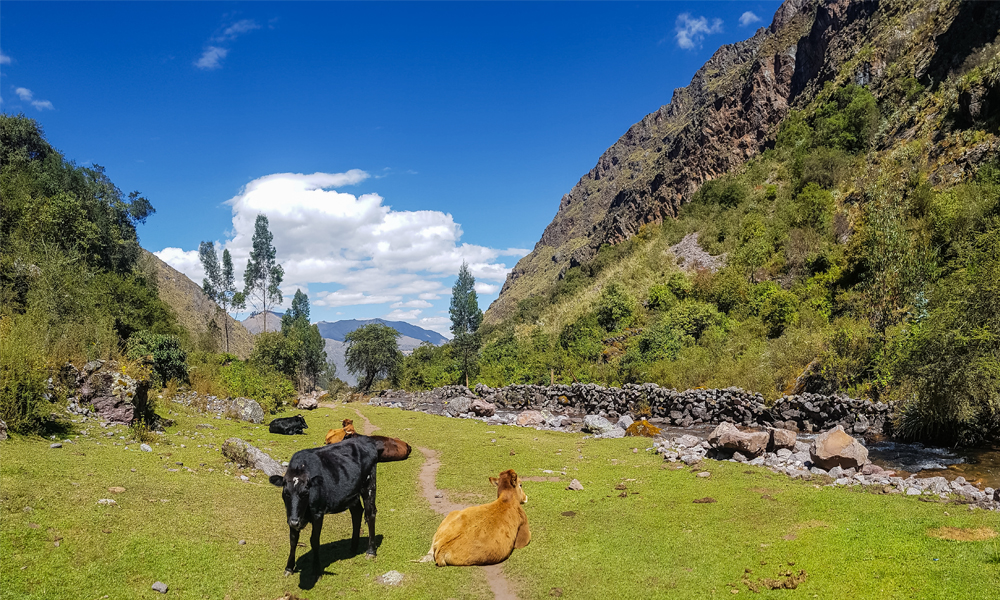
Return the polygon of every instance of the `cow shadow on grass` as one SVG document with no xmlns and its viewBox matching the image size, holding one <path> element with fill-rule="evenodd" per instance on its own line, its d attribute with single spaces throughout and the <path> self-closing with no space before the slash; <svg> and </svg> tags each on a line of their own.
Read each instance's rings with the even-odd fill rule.
<svg viewBox="0 0 1000 600">
<path fill-rule="evenodd" d="M 296 567 L 300 575 L 299 588 L 303 590 L 310 590 L 315 586 L 321 576 L 326 575 L 336 575 L 336 573 L 327 569 L 334 563 L 364 555 L 368 548 L 367 537 L 362 537 L 355 553 L 351 551 L 351 538 L 344 539 L 329 543 L 321 544 L 320 549 L 320 560 L 321 572 L 315 572 L 313 568 L 313 550 L 311 549 L 297 558 Z M 383 535 L 375 535 L 375 549 L 380 547 L 383 540 Z"/>
</svg>

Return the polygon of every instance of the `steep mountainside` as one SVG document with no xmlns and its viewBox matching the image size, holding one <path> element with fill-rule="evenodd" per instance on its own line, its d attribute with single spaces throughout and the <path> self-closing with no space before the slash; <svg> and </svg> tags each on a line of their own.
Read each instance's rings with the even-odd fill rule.
<svg viewBox="0 0 1000 600">
<path fill-rule="evenodd" d="M 253 313 L 241 322 L 250 333 L 255 335 L 264 331 L 265 325 L 265 318 L 264 313 Z M 267 311 L 266 322 L 266 330 L 272 332 L 281 330 L 281 321 L 282 313 L 276 313 L 271 311 Z"/>
<path fill-rule="evenodd" d="M 643 225 L 673 218 L 703 183 L 735 169 L 773 144 L 778 127 L 792 107 L 807 105 L 828 82 L 848 70 L 855 83 L 867 87 L 880 102 L 892 99 L 907 79 L 932 88 L 970 60 L 974 50 L 988 47 L 997 35 L 1000 11 L 995 3 L 946 1 L 930 3 L 886 0 L 787 0 L 775 14 L 772 24 L 745 41 L 722 47 L 694 76 L 689 86 L 675 91 L 670 102 L 631 127 L 560 202 L 558 212 L 531 253 L 518 262 L 486 315 L 486 323 L 496 323 L 512 315 L 520 301 L 548 290 L 568 269 L 592 259 L 603 244 L 616 244 L 635 235 Z M 877 142 L 884 147 L 921 136 L 950 116 L 951 108 L 945 106 L 923 123 L 905 114 L 892 115 Z M 967 144 L 952 144 L 933 158 L 932 182 L 967 171 L 985 151 L 970 149 Z M 960 117 L 981 121 L 990 118 L 1000 103 L 986 88 L 970 89 L 958 98 Z"/>
<path fill-rule="evenodd" d="M 206 338 L 210 339 L 219 352 L 226 351 L 226 336 L 225 329 L 228 322 L 228 351 L 244 359 L 249 356 L 253 348 L 252 336 L 240 322 L 222 312 L 215 303 L 206 297 L 199 286 L 185 275 L 174 269 L 154 255 L 144 250 L 144 258 L 155 272 L 160 298 L 172 308 L 181 324 L 191 333 L 197 343 Z"/>
</svg>

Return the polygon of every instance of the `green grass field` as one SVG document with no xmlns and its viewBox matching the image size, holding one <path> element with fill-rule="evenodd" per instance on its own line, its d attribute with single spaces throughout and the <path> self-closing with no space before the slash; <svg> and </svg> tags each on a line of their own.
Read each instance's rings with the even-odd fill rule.
<svg viewBox="0 0 1000 600">
<path fill-rule="evenodd" d="M 710 598 L 752 593 L 746 583 L 805 570 L 807 578 L 794 590 L 763 590 L 761 598 L 899 598 L 984 599 L 1000 597 L 1000 538 L 968 542 L 946 541 L 927 535 L 935 527 L 1000 529 L 1000 514 L 903 497 L 821 487 L 744 465 L 706 461 L 698 470 L 666 463 L 649 450 L 649 439 L 583 440 L 581 435 L 538 431 L 360 405 L 318 410 L 306 415 L 310 428 L 305 436 L 271 436 L 265 427 L 221 420 L 170 403 L 175 422 L 150 453 L 139 452 L 136 441 L 105 437 L 106 431 L 89 423 L 90 434 L 51 450 L 48 440 L 22 438 L 0 443 L 0 598 L 160 598 L 150 587 L 157 580 L 170 585 L 169 598 L 277 599 L 289 591 L 303 598 L 490 598 L 484 572 L 477 568 L 437 568 L 431 563 L 414 563 L 426 552 L 440 520 L 419 492 L 417 478 L 424 458 L 415 450 L 408 461 L 379 466 L 377 535 L 382 537 L 377 561 L 348 556 L 349 514 L 326 517 L 323 533 L 325 575 L 318 582 L 308 573 L 282 577 L 287 550 L 287 527 L 280 493 L 261 473 L 243 483 L 218 450 L 226 437 L 241 437 L 283 461 L 296 450 L 321 444 L 326 430 L 349 416 L 362 429 L 355 407 L 384 433 L 439 452 L 442 463 L 436 484 L 458 503 L 480 503 L 495 497 L 487 478 L 511 467 L 523 477 L 559 477 L 559 481 L 525 482 L 533 542 L 502 565 L 520 598 L 548 598 L 559 593 L 568 598 Z M 401 587 L 376 585 L 374 577 L 394 569 L 406 575 Z M 564 490 L 572 477 L 582 481 L 584 491 Z M 97 505 L 101 498 L 113 498 L 118 506 Z M 297 550 L 301 565 L 310 549 Z M 709 496 L 715 503 L 693 503 Z"/>
</svg>

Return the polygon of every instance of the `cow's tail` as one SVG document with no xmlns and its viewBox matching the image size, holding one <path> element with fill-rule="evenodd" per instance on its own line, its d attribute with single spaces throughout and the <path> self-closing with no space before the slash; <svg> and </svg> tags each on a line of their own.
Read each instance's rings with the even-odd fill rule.
<svg viewBox="0 0 1000 600">
<path fill-rule="evenodd" d="M 386 462 L 407 460 L 412 450 L 411 446 L 400 439 L 383 436 L 369 436 L 375 441 L 378 454 L 378 462 Z"/>
</svg>

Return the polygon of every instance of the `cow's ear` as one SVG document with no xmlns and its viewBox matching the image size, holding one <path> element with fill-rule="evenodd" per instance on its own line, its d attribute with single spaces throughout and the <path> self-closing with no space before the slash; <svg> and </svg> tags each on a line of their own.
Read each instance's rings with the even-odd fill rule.
<svg viewBox="0 0 1000 600">
<path fill-rule="evenodd" d="M 280 475 L 273 475 L 269 477 L 270 483 L 274 485 L 279 487 L 283 487 L 285 483 L 284 477 Z"/>
<path fill-rule="evenodd" d="M 499 479 L 494 477 L 489 477 L 489 480 L 491 484 L 498 487 L 499 481 Z"/>
<path fill-rule="evenodd" d="M 313 476 L 315 477 L 311 477 L 308 481 L 310 487 L 318 486 L 322 485 L 323 480 L 321 476 Z"/>
</svg>

